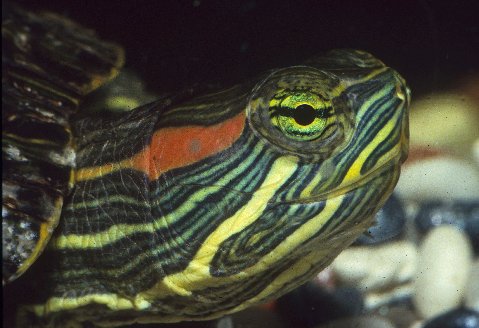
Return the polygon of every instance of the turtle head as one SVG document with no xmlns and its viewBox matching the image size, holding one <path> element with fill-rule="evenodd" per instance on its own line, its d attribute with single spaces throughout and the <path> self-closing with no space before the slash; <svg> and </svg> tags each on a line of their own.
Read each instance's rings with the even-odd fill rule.
<svg viewBox="0 0 479 328">
<path fill-rule="evenodd" d="M 282 188 L 291 192 L 278 193 L 272 202 L 307 203 L 325 200 L 361 187 L 384 171 L 398 172 L 401 163 L 406 159 L 408 151 L 408 108 L 410 100 L 410 91 L 401 76 L 395 71 L 365 52 L 350 50 L 336 50 L 323 57 L 309 62 L 310 66 L 298 66 L 275 71 L 255 86 L 248 108 L 248 116 L 250 125 L 255 134 L 278 153 L 285 162 L 285 169 L 289 164 L 308 174 L 299 176 L 285 184 Z"/>
<path fill-rule="evenodd" d="M 193 256 L 179 273 L 165 278 L 177 293 L 184 292 L 198 301 L 198 308 L 213 316 L 234 311 L 281 295 L 306 281 L 331 262 L 337 254 L 355 240 L 371 223 L 374 215 L 391 193 L 399 176 L 400 165 L 407 157 L 408 139 L 407 109 L 410 93 L 403 79 L 395 72 L 367 53 L 357 51 L 339 50 L 300 66 L 275 70 L 264 76 L 245 92 L 236 92 L 237 96 L 226 93 L 213 95 L 229 118 L 216 125 L 223 132 L 208 139 L 209 144 L 229 144 L 223 151 L 205 159 L 194 171 L 189 170 L 173 176 L 169 185 L 170 193 L 175 180 L 183 183 L 178 185 L 178 194 L 187 196 L 186 190 L 193 188 L 197 194 L 196 208 L 188 207 L 189 218 L 175 227 L 190 237 L 186 245 L 198 245 Z M 192 111 L 188 120 L 196 119 Z M 192 301 L 186 296 L 184 302 Z"/>
<path fill-rule="evenodd" d="M 264 190 L 273 189 L 264 200 L 264 208 L 259 218 L 223 244 L 223 253 L 215 258 L 222 259 L 216 263 L 241 264 L 235 271 L 248 270 L 244 264 L 256 261 L 256 263 L 274 262 L 284 270 L 274 282 L 282 292 L 310 279 L 312 273 L 324 268 L 339 252 L 350 244 L 370 225 L 375 214 L 391 194 L 399 176 L 400 166 L 407 157 L 409 136 L 408 127 L 408 108 L 410 101 L 410 90 L 401 76 L 368 53 L 354 50 L 335 50 L 321 57 L 308 61 L 307 65 L 287 68 L 274 71 L 255 86 L 248 105 L 247 114 L 251 130 L 265 146 L 273 149 L 277 156 L 272 172 L 277 173 Z M 273 268 L 271 264 L 263 266 Z"/>
</svg>

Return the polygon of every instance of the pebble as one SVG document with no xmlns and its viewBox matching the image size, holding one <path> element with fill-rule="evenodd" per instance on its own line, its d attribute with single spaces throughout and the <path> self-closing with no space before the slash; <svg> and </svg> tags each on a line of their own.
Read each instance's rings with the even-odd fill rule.
<svg viewBox="0 0 479 328">
<path fill-rule="evenodd" d="M 444 201 L 465 200 L 477 200 L 479 193 L 479 169 L 475 163 L 445 155 L 444 156 L 428 158 L 422 160 L 418 160 L 403 166 L 400 178 L 395 190 L 401 199 L 415 201 L 440 200 Z"/>
<path fill-rule="evenodd" d="M 405 303 L 407 304 L 394 305 L 381 307 L 379 310 L 379 314 L 386 317 L 398 327 L 396 328 L 408 328 L 418 320 L 417 314 L 415 313 L 413 308 L 409 304 Z"/>
<path fill-rule="evenodd" d="M 404 229 L 406 218 L 402 204 L 398 197 L 393 194 L 375 216 L 375 223 L 363 234 L 355 241 L 354 245 L 366 245 L 382 243 L 393 239 L 401 235 Z"/>
<path fill-rule="evenodd" d="M 316 275 L 314 279 L 312 281 L 313 283 L 319 285 L 319 286 L 328 290 L 333 290 L 336 286 L 336 278 L 330 266 L 328 266 Z"/>
<path fill-rule="evenodd" d="M 479 136 L 479 131 L 477 128 L 477 122 L 479 122 L 479 115 L 478 106 L 472 98 L 462 93 L 444 93 L 442 94 L 432 94 L 414 101 L 411 105 L 410 120 L 410 140 L 412 148 L 417 146 L 439 148 L 463 157 L 468 156 L 473 143 Z"/>
<path fill-rule="evenodd" d="M 337 288 L 333 291 L 322 288 L 313 283 L 308 283 L 302 286 L 278 299 L 276 305 L 278 311 L 289 323 L 288 327 L 313 327 L 317 325 L 337 319 L 355 316 L 359 315 L 363 309 L 363 298 L 361 292 L 355 288 L 341 287 Z"/>
<path fill-rule="evenodd" d="M 479 252 L 479 197 L 478 199 L 469 201 L 456 201 L 452 202 L 434 201 L 428 201 L 421 204 L 415 219 L 416 226 L 421 233 L 425 233 L 434 227 L 447 224 L 456 226 L 456 227 L 465 231 L 468 235 L 476 252 Z"/>
<path fill-rule="evenodd" d="M 478 166 L 479 166 L 479 138 L 477 139 L 476 139 L 473 145 L 472 150 L 472 154 L 473 158 Z"/>
<path fill-rule="evenodd" d="M 376 316 L 370 315 L 372 316 L 365 316 L 353 318 L 337 320 L 323 325 L 318 326 L 315 328 L 352 328 L 350 327 L 359 328 L 396 328 L 396 326 L 387 319 L 380 316 Z"/>
<path fill-rule="evenodd" d="M 464 308 L 459 308 L 450 311 L 434 318 L 427 322 L 423 324 L 423 328 L 479 328 L 479 312 L 470 309 Z"/>
<path fill-rule="evenodd" d="M 243 327 L 256 328 L 264 328 L 266 322 L 268 328 L 290 328 L 284 322 L 283 318 L 276 312 L 259 306 L 255 306 L 247 309 L 240 312 L 234 313 L 225 317 L 219 319 L 215 327 L 213 328 L 239 328 Z"/>
<path fill-rule="evenodd" d="M 412 279 L 416 271 L 417 253 L 416 247 L 412 242 L 406 241 L 398 241 L 384 244 L 373 247 L 369 246 L 354 246 L 347 249 L 340 254 L 333 262 L 331 266 L 337 278 L 340 282 L 360 289 L 365 292 L 370 292 L 380 290 L 401 284 Z"/>
<path fill-rule="evenodd" d="M 461 229 L 465 229 L 467 220 L 479 220 L 479 199 L 475 201 L 461 201 L 453 202 L 431 201 L 422 203 L 419 211 L 415 219 L 416 225 L 421 232 L 424 233 L 437 226 L 447 224 L 451 224 Z"/>
<path fill-rule="evenodd" d="M 476 255 L 479 255 L 479 220 L 477 217 L 473 220 L 466 221 L 466 225 L 465 229 L 469 236 L 472 244 L 472 246 Z"/>
<path fill-rule="evenodd" d="M 450 225 L 436 227 L 427 234 L 419 250 L 418 265 L 415 280 L 415 293 L 413 297 L 413 301 L 420 316 L 427 319 L 459 306 L 464 295 L 469 272 L 472 262 L 472 252 L 470 243 L 468 237 L 461 231 L 455 227 Z"/>
<path fill-rule="evenodd" d="M 393 304 L 397 304 L 406 303 L 410 300 L 414 292 L 414 286 L 412 282 L 408 282 L 385 290 L 377 291 L 373 291 L 365 293 L 365 309 L 369 311 L 373 310 Z"/>
<path fill-rule="evenodd" d="M 465 303 L 466 307 L 479 311 L 479 259 L 476 259 L 471 268 L 470 271 L 467 285 L 466 286 Z"/>
</svg>

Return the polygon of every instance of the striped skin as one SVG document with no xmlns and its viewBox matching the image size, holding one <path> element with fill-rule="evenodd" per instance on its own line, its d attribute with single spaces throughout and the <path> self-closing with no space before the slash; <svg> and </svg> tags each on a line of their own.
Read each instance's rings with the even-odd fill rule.
<svg viewBox="0 0 479 328">
<path fill-rule="evenodd" d="M 409 91 L 400 75 L 366 53 L 339 49 L 301 66 L 270 72 L 254 81 L 212 94 L 171 104 L 164 100 L 150 104 L 117 118 L 108 120 L 83 119 L 75 125 L 77 152 L 76 184 L 68 203 L 64 206 L 60 224 L 45 256 L 46 278 L 37 280 L 41 294 L 37 303 L 26 308 L 38 316 L 40 322 L 61 325 L 70 320 L 87 321 L 105 325 L 124 324 L 128 322 L 169 322 L 215 318 L 279 296 L 305 282 L 324 267 L 371 224 L 373 216 L 390 194 L 399 176 L 400 165 L 408 153 L 407 109 L 409 102 Z M 277 90 L 288 93 L 312 89 L 324 105 L 335 119 L 324 124 L 325 137 L 306 141 L 290 138 L 271 122 L 271 111 L 268 105 Z"/>
</svg>

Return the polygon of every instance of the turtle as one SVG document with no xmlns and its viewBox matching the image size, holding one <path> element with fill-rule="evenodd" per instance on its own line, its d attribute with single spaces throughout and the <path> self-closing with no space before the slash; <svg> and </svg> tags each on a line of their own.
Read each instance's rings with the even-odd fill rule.
<svg viewBox="0 0 479 328">
<path fill-rule="evenodd" d="M 372 224 L 375 215 L 392 192 L 408 152 L 408 110 L 411 92 L 401 75 L 365 50 L 334 49 L 297 65 L 269 70 L 241 83 L 200 93 L 189 89 L 113 115 L 76 115 L 86 110 L 81 102 L 89 93 L 116 77 L 124 64 L 124 50 L 116 44 L 101 39 L 93 32 L 57 14 L 29 12 L 11 5 L 2 20 L 2 136 L 2 175 L 3 279 L 4 285 L 24 274 L 29 293 L 21 303 L 17 326 L 117 326 L 135 323 L 192 321 L 214 319 L 279 297 L 311 279 Z"/>
</svg>

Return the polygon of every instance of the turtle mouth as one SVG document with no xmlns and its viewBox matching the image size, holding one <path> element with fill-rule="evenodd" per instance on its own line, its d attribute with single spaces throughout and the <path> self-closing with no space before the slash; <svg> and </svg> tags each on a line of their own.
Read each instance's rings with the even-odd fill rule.
<svg viewBox="0 0 479 328">
<path fill-rule="evenodd" d="M 384 164 L 368 172 L 356 181 L 348 185 L 341 187 L 309 197 L 295 200 L 288 202 L 291 204 L 312 204 L 325 201 L 354 191 L 364 187 L 374 180 L 377 179 L 388 180 L 391 176 L 396 174 L 397 176 L 396 181 L 399 176 L 398 172 L 400 169 L 400 165 L 404 162 L 407 157 L 407 148 L 402 147 L 400 151 L 391 156 Z"/>
</svg>

